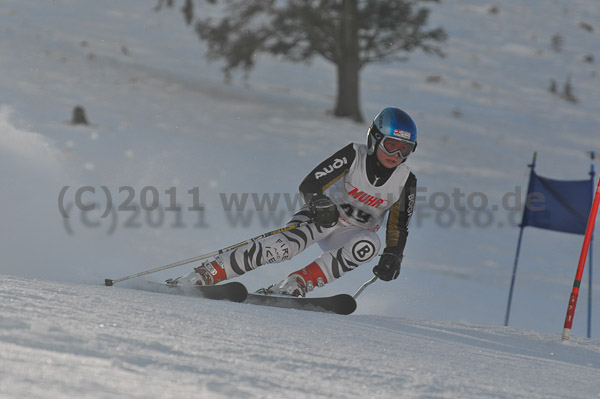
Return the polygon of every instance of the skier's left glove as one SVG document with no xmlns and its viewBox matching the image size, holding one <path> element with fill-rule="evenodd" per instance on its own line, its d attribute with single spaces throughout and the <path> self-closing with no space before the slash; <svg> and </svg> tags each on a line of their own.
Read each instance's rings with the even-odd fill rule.
<svg viewBox="0 0 600 399">
<path fill-rule="evenodd" d="M 315 224 L 321 227 L 333 227 L 337 223 L 339 216 L 339 212 L 337 207 L 329 197 L 319 192 L 311 197 L 308 203 L 309 209 L 313 220 Z"/>
<path fill-rule="evenodd" d="M 397 278 L 400 272 L 401 265 L 402 259 L 402 255 L 397 255 L 393 253 L 389 252 L 385 252 L 385 249 L 383 254 L 382 254 L 378 263 L 373 269 L 373 273 L 380 279 L 384 281 L 389 281 L 393 280 Z"/>
</svg>

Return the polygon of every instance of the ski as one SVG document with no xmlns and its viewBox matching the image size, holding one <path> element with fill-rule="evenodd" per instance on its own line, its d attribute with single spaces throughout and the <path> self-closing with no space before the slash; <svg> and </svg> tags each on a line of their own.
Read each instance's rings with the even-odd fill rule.
<svg viewBox="0 0 600 399">
<path fill-rule="evenodd" d="M 220 300 L 226 300 L 234 302 L 242 302 L 246 300 L 248 293 L 246 288 L 242 283 L 236 282 L 230 282 L 212 286 L 202 286 L 190 287 L 194 293 L 200 297 L 209 299 Z"/>
<path fill-rule="evenodd" d="M 355 300 L 351 295 L 345 294 L 341 294 L 333 296 L 325 297 L 307 298 L 282 296 L 253 293 L 249 293 L 244 302 L 257 305 L 295 309 L 339 314 L 346 315 L 353 313 L 358 305 Z"/>
<path fill-rule="evenodd" d="M 193 296 L 215 300 L 225 300 L 235 302 L 241 302 L 258 305 L 312 311 L 347 315 L 353 313 L 358 305 L 355 300 L 351 295 L 345 294 L 341 294 L 325 297 L 306 298 L 264 294 L 254 293 L 249 293 L 244 285 L 238 282 L 229 282 L 211 286 L 202 286 L 182 285 L 177 283 L 177 278 L 163 283 L 145 281 L 143 286 L 134 287 L 142 290 L 188 296 Z"/>
<path fill-rule="evenodd" d="M 243 302 L 246 298 L 248 294 L 246 287 L 242 283 L 236 282 L 231 282 L 210 286 L 203 286 L 181 285 L 168 281 L 164 283 L 149 282 L 145 282 L 144 286 L 139 288 L 143 290 L 147 290 L 164 293 L 188 296 L 194 296 L 208 299 L 219 300 L 225 300 L 235 302 Z"/>
</svg>

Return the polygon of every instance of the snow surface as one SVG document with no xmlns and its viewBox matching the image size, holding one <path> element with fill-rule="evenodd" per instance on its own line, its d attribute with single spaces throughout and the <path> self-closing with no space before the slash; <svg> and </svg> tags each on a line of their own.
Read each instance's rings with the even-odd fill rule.
<svg viewBox="0 0 600 399">
<path fill-rule="evenodd" d="M 415 320 L 377 316 L 342 316 L 215 301 L 113 287 L 60 283 L 4 276 L 0 283 L 0 296 L 2 300 L 0 343 L 1 365 L 0 396 L 10 398 L 115 398 L 188 397 L 221 398 L 586 398 L 599 397 L 600 342 L 576 337 L 564 345 L 554 336 L 500 327 L 485 327 L 468 324 Z"/>
<path fill-rule="evenodd" d="M 0 309 L 0 397 L 168 397 L 206 393 L 206 397 L 475 397 L 598 397 L 598 316 L 592 317 L 592 340 L 586 340 L 588 274 L 584 276 L 570 344 L 560 344 L 560 335 L 583 237 L 526 228 L 509 329 L 502 327 L 521 213 L 500 206 L 505 195 L 523 199 L 533 152 L 538 150 L 537 173 L 557 179 L 587 179 L 591 161 L 585 151 L 600 150 L 600 91 L 597 61 L 600 8 L 595 0 L 504 0 L 493 15 L 490 4 L 472 0 L 447 1 L 433 7 L 431 26 L 442 25 L 450 35 L 444 60 L 413 53 L 408 63 L 367 66 L 362 76 L 362 105 L 367 120 L 385 106 L 396 105 L 413 115 L 419 128 L 419 148 L 409 161 L 428 200 L 417 202 L 400 279 L 390 283 L 376 282 L 361 295 L 356 315 L 341 317 L 214 302 L 127 290 L 138 282 L 125 282 L 110 288 L 100 286 L 105 278 L 116 278 L 215 250 L 280 226 L 291 212 L 282 195 L 295 195 L 299 182 L 312 167 L 349 142 L 363 142 L 367 125 L 330 117 L 335 91 L 335 70 L 321 60 L 306 67 L 261 56 L 249 80 L 224 84 L 218 63 L 206 64 L 201 45 L 176 8 L 153 12 L 154 3 L 137 0 L 27 2 L 4 0 L 0 8 L 0 269 L 3 305 Z M 106 203 L 102 186 L 111 193 L 116 208 L 128 197 L 122 186 L 132 187 L 138 208 L 143 187 L 156 187 L 163 209 L 171 204 L 165 191 L 173 188 L 182 211 L 144 212 L 115 211 L 101 219 Z M 312 247 L 289 263 L 263 267 L 238 279 L 253 290 L 271 283 L 310 262 L 320 251 Z M 466 195 L 481 192 L 490 200 L 485 212 L 433 211 L 427 204 L 435 192 L 451 196 L 456 188 Z M 354 291 L 373 274 L 367 264 L 316 292 L 322 295 Z M 552 78 L 561 89 L 569 76 L 579 103 L 571 104 L 547 92 Z M 283 197 L 274 211 L 255 211 L 251 194 Z M 226 212 L 221 198 L 249 193 L 246 212 Z M 84 214 L 74 205 L 76 189 L 88 186 L 96 189 L 83 195 L 84 203 L 97 203 L 99 210 Z M 84 105 L 91 125 L 85 127 L 68 124 L 73 106 Z M 187 266 L 145 277 L 157 281 L 189 272 Z M 70 218 L 60 216 L 58 195 L 68 185 L 63 204 Z M 559 52 L 552 49 L 552 38 L 558 35 L 564 42 Z M 196 202 L 188 191 L 198 187 Z M 203 213 L 187 209 L 202 204 Z"/>
</svg>

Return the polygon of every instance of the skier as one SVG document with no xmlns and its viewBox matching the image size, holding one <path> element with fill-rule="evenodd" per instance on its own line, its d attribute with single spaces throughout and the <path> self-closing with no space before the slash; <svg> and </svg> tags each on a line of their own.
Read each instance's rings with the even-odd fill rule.
<svg viewBox="0 0 600 399">
<path fill-rule="evenodd" d="M 290 274 L 286 279 L 261 291 L 268 294 L 279 294 L 304 297 L 306 293 L 333 281 L 359 265 L 370 261 L 378 254 L 381 244 L 376 232 L 382 224 L 385 214 L 389 212 L 386 234 L 386 245 L 373 273 L 382 280 L 389 281 L 398 278 L 408 233 L 408 225 L 414 209 L 416 185 L 416 177 L 405 164 L 408 156 L 417 148 L 417 132 L 415 124 L 408 114 L 397 108 L 390 107 L 382 110 L 374 119 L 367 132 L 367 145 L 351 143 L 337 152 L 313 169 L 300 184 L 299 189 L 305 201 L 305 205 L 293 215 L 288 225 L 306 221 L 311 222 L 302 226 L 241 247 L 205 262 L 188 275 L 177 279 L 177 284 L 212 285 L 241 275 L 262 265 L 289 260 L 317 241 L 325 252 L 307 266 Z"/>
</svg>

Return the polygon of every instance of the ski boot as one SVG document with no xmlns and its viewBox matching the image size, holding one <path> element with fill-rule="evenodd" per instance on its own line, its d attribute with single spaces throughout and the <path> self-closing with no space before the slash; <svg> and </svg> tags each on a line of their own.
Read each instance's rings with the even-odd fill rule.
<svg viewBox="0 0 600 399">
<path fill-rule="evenodd" d="M 195 268 L 194 271 L 184 276 L 173 279 L 169 279 L 164 282 L 169 285 L 196 285 L 203 286 L 214 285 L 227 279 L 226 272 L 219 258 L 213 261 L 206 261 L 201 265 Z"/>
<path fill-rule="evenodd" d="M 307 293 L 313 290 L 315 286 L 321 287 L 327 283 L 327 280 L 323 272 L 317 263 L 314 262 L 304 268 L 292 273 L 285 279 L 278 283 L 256 291 L 259 293 L 270 295 L 271 294 L 295 296 L 296 297 L 305 297 Z"/>
</svg>

